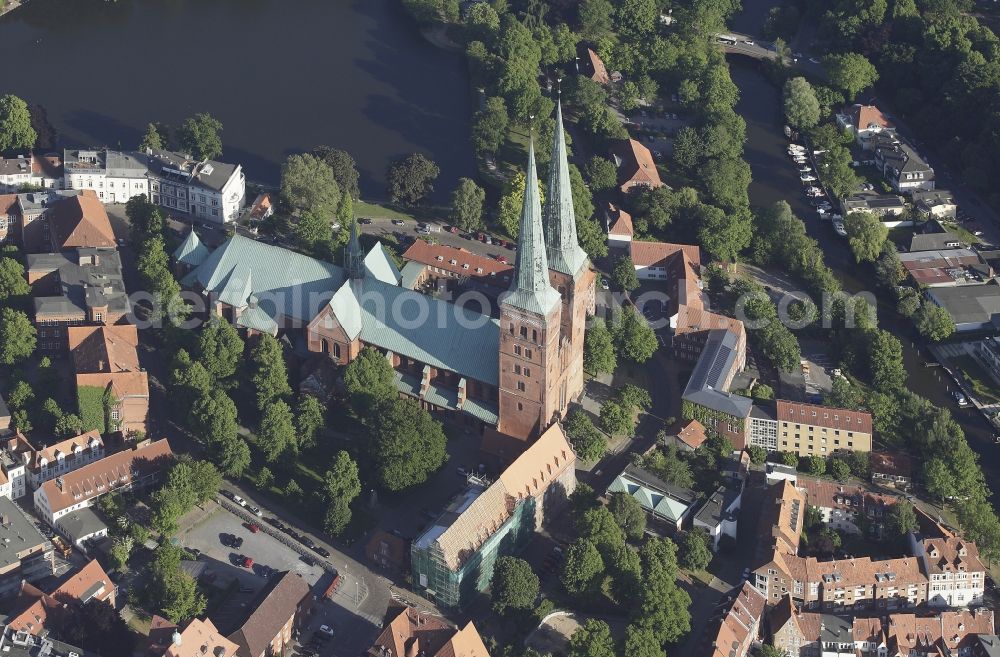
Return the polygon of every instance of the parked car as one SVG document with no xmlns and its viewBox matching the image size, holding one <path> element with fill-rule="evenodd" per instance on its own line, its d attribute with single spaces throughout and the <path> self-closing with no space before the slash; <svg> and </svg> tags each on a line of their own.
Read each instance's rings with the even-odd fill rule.
<svg viewBox="0 0 1000 657">
<path fill-rule="evenodd" d="M 966 406 L 970 403 L 966 396 L 961 392 L 957 390 L 952 392 L 952 396 L 960 407 Z"/>
<path fill-rule="evenodd" d="M 845 228 L 843 222 L 839 220 L 832 222 L 834 230 L 839 236 L 843 237 L 847 237 L 847 233 Z"/>
<path fill-rule="evenodd" d="M 334 636 L 334 630 L 326 624 L 320 626 L 319 631 L 324 634 L 331 637 Z"/>
<path fill-rule="evenodd" d="M 609 283 L 608 279 L 602 277 L 601 280 L 601 286 L 603 290 L 609 290 Z"/>
<path fill-rule="evenodd" d="M 248 509 L 250 511 L 255 515 L 259 517 L 263 517 L 263 513 L 262 512 L 258 507 L 254 506 L 249 506 Z"/>
<path fill-rule="evenodd" d="M 400 226 L 405 225 L 405 221 L 401 219 L 392 219 L 391 222 L 394 225 Z"/>
<path fill-rule="evenodd" d="M 373 220 L 369 218 L 360 218 L 359 220 L 359 224 L 364 225 L 369 225 L 373 224 Z"/>
<path fill-rule="evenodd" d="M 325 558 L 329 558 L 331 553 L 323 547 L 313 546 L 313 551 Z"/>
<path fill-rule="evenodd" d="M 253 569 L 254 562 L 252 558 L 248 556 L 241 555 L 240 560 L 241 558 L 241 566 L 248 569 Z"/>
<path fill-rule="evenodd" d="M 238 504 L 242 507 L 246 507 L 247 505 L 246 501 L 240 496 L 234 494 L 232 498 L 234 502 Z"/>
<path fill-rule="evenodd" d="M 255 523 L 247 523 L 247 527 L 250 532 L 253 533 L 259 533 L 261 530 L 260 526 Z"/>
</svg>

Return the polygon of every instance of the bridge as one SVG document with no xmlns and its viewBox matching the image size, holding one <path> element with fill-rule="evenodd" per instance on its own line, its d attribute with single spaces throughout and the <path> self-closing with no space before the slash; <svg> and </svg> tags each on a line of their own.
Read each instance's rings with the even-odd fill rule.
<svg viewBox="0 0 1000 657">
<path fill-rule="evenodd" d="M 721 46 L 725 53 L 744 56 L 759 60 L 768 60 L 775 61 L 779 58 L 773 42 L 759 40 L 753 36 L 732 32 L 714 34 L 713 40 L 716 44 Z M 794 67 L 824 79 L 826 75 L 821 65 L 804 56 L 795 57 L 787 50 L 783 61 L 784 65 Z"/>
</svg>

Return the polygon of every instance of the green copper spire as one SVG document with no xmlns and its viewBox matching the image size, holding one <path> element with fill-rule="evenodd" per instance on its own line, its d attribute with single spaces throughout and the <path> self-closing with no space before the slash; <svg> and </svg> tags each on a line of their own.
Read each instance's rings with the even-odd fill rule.
<svg viewBox="0 0 1000 657">
<path fill-rule="evenodd" d="M 525 188 L 518 240 L 518 248 L 512 284 L 509 291 L 503 298 L 503 303 L 527 311 L 546 316 L 560 301 L 560 294 L 550 285 L 547 259 L 542 224 L 540 202 L 533 144 L 533 138 L 529 143 L 528 161 L 525 184 Z"/>
<path fill-rule="evenodd" d="M 351 222 L 349 242 L 346 247 L 345 258 L 345 268 L 350 279 L 359 279 L 364 277 L 364 256 L 361 250 L 357 229 L 358 223 L 355 216 Z"/>
<path fill-rule="evenodd" d="M 549 264 L 552 269 L 575 278 L 586 268 L 587 256 L 578 243 L 575 214 L 573 205 L 572 188 L 569 174 L 567 150 L 564 133 L 560 99 L 557 105 L 556 122 L 554 133 L 545 215 L 545 230 L 546 246 Z"/>
</svg>

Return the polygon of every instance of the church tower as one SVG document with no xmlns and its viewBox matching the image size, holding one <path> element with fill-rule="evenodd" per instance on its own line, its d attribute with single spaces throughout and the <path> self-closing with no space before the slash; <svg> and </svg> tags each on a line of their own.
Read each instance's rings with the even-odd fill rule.
<svg viewBox="0 0 1000 657">
<path fill-rule="evenodd" d="M 557 393 L 559 413 L 564 413 L 568 404 L 582 393 L 584 382 L 583 364 L 585 327 L 588 315 L 594 312 L 594 284 L 596 275 L 591 268 L 587 255 L 579 245 L 577 232 L 560 98 L 557 109 L 544 217 L 546 246 L 551 284 L 561 295 L 561 317 L 559 351 L 559 369 L 561 373 Z"/>
<path fill-rule="evenodd" d="M 350 280 L 360 279 L 364 277 L 364 256 L 361 249 L 358 233 L 358 223 L 356 218 L 353 218 L 351 223 L 349 241 L 345 248 L 344 267 Z"/>
<path fill-rule="evenodd" d="M 533 140 L 529 145 L 525 188 L 518 240 L 518 248 L 511 286 L 501 298 L 500 308 L 499 401 L 499 432 L 521 440 L 531 441 L 560 414 L 558 391 L 562 372 L 560 366 L 561 313 L 562 307 L 560 296 L 549 280 L 549 264 L 547 256 L 533 145 Z"/>
</svg>

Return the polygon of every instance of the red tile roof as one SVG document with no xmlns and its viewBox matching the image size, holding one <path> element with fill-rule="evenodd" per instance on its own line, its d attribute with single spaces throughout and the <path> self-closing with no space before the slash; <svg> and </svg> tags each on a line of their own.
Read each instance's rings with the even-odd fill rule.
<svg viewBox="0 0 1000 657">
<path fill-rule="evenodd" d="M 610 226 L 608 231 L 609 235 L 627 237 L 631 238 L 634 234 L 634 228 L 631 215 L 614 204 L 609 204 L 608 208 L 606 212 Z"/>
<path fill-rule="evenodd" d="M 890 129 L 894 126 L 877 107 L 872 105 L 855 105 L 851 114 L 853 120 L 852 123 L 857 131 L 868 130 L 872 126 L 876 126 L 882 129 Z"/>
<path fill-rule="evenodd" d="M 600 84 L 607 85 L 611 80 L 603 61 L 593 49 L 588 48 L 586 52 L 588 60 L 593 71 L 591 79 Z"/>
<path fill-rule="evenodd" d="M 85 190 L 82 194 L 61 201 L 54 206 L 48 216 L 53 249 L 57 251 L 78 247 L 115 248 L 116 244 L 114 233 L 104 206 L 92 190 Z"/>
<path fill-rule="evenodd" d="M 512 265 L 499 262 L 498 260 L 446 245 L 433 244 L 417 239 L 403 255 L 404 259 L 440 269 L 461 276 L 479 277 L 499 287 L 507 287 L 510 281 L 510 274 L 513 269 Z"/>
<path fill-rule="evenodd" d="M 870 462 L 872 473 L 887 475 L 897 477 L 903 477 L 910 478 L 912 475 L 912 467 L 910 458 L 906 455 L 901 453 L 879 452 L 870 452 Z"/>
<path fill-rule="evenodd" d="M 612 153 L 620 160 L 618 169 L 620 189 L 624 192 L 635 185 L 643 185 L 653 187 L 659 187 L 663 185 L 651 152 L 646 146 L 633 139 L 617 141 L 612 148 Z"/>
<path fill-rule="evenodd" d="M 670 259 L 678 253 L 683 252 L 695 266 L 700 266 L 700 248 L 695 245 L 690 245 L 656 242 L 634 241 L 630 245 L 630 256 L 635 266 L 640 267 L 649 267 L 653 266 L 662 267 L 667 266 Z"/>
<path fill-rule="evenodd" d="M 367 653 L 373 657 L 411 657 L 415 655 L 421 655 L 425 657 L 490 657 L 474 624 L 470 621 L 464 628 L 456 629 L 439 617 L 429 615 L 410 608 L 404 608 L 389 622 Z"/>
<path fill-rule="evenodd" d="M 778 400 L 776 418 L 779 422 L 786 421 L 809 425 L 825 427 L 830 429 L 872 434 L 872 417 L 870 413 L 783 400 Z"/>
</svg>

